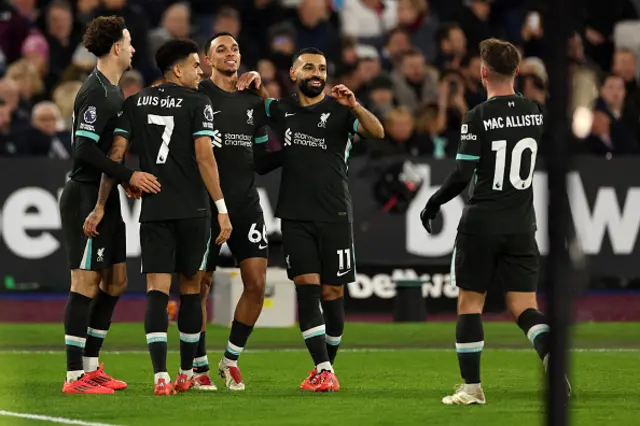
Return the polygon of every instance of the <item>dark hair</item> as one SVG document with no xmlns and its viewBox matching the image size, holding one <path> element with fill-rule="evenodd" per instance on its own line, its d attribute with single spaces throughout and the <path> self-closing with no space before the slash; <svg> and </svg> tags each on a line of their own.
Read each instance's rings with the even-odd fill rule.
<svg viewBox="0 0 640 426">
<path fill-rule="evenodd" d="M 293 55 L 292 65 L 293 64 L 295 64 L 299 57 L 305 54 L 318 55 L 325 57 L 325 54 L 320 50 L 316 48 L 312 47 L 308 47 L 300 50 Z"/>
<path fill-rule="evenodd" d="M 453 22 L 447 22 L 440 25 L 436 32 L 436 41 L 439 46 L 443 41 L 448 39 L 451 31 L 454 29 L 461 27 L 457 23 Z"/>
<path fill-rule="evenodd" d="M 401 57 L 401 61 L 404 61 L 406 58 L 418 56 L 424 57 L 424 55 L 421 50 L 415 47 L 411 47 L 407 49 L 407 50 L 403 52 Z"/>
<path fill-rule="evenodd" d="M 126 29 L 124 19 L 118 16 L 102 16 L 96 18 L 88 25 L 83 38 L 83 45 L 92 53 L 99 58 L 109 54 L 113 45 L 122 39 L 124 30 Z"/>
<path fill-rule="evenodd" d="M 164 43 L 158 50 L 155 55 L 156 64 L 163 74 L 169 71 L 175 64 L 184 60 L 191 55 L 199 52 L 199 46 L 194 41 L 185 39 L 173 39 Z"/>
<path fill-rule="evenodd" d="M 493 38 L 481 41 L 480 46 L 480 56 L 485 65 L 494 72 L 503 76 L 514 76 L 517 69 L 520 64 L 521 56 L 517 48 L 512 44 L 508 42 Z"/>
<path fill-rule="evenodd" d="M 220 37 L 227 36 L 228 36 L 235 39 L 235 38 L 231 33 L 227 32 L 220 32 L 213 35 L 213 36 L 208 39 L 205 45 L 205 51 L 204 49 L 205 54 L 209 54 L 208 53 L 214 40 Z"/>
<path fill-rule="evenodd" d="M 616 74 L 608 72 L 608 73 L 603 73 L 600 79 L 600 86 L 602 86 L 610 79 L 619 79 L 624 80 L 623 78 Z"/>
</svg>

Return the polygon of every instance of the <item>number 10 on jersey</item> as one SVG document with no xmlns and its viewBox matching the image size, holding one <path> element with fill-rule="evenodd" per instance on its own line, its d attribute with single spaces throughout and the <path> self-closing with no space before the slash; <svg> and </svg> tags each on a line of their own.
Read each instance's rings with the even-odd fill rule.
<svg viewBox="0 0 640 426">
<path fill-rule="evenodd" d="M 536 140 L 532 138 L 524 138 L 517 142 L 511 153 L 511 162 L 509 175 L 509 179 L 513 187 L 518 190 L 525 190 L 531 186 L 536 162 L 538 146 Z M 492 141 L 491 149 L 496 152 L 496 157 L 494 175 L 492 190 L 502 191 L 506 162 L 506 156 L 507 140 Z M 523 152 L 528 149 L 531 150 L 531 161 L 530 168 L 525 179 L 522 179 L 520 174 Z"/>
</svg>

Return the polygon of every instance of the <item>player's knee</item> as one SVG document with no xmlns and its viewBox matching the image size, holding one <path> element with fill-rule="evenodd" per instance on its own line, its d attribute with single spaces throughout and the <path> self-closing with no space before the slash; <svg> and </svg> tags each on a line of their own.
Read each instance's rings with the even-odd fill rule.
<svg viewBox="0 0 640 426">
<path fill-rule="evenodd" d="M 256 274 L 244 283 L 244 291 L 251 301 L 257 304 L 262 305 L 264 301 L 265 293 L 266 282 L 266 278 L 264 274 Z"/>
<path fill-rule="evenodd" d="M 77 270 L 71 270 L 71 286 L 70 291 L 76 293 L 81 294 L 92 299 L 96 296 L 101 278 L 100 273 L 95 271 Z"/>
<path fill-rule="evenodd" d="M 293 280 L 296 285 L 320 285 L 320 275 L 318 274 L 303 274 L 301 275 L 295 276 Z"/>
<path fill-rule="evenodd" d="M 342 286 L 322 285 L 322 300 L 325 301 L 335 300 L 340 298 L 344 296 L 344 287 Z"/>
<path fill-rule="evenodd" d="M 511 314 L 514 319 L 517 320 L 523 312 L 529 309 L 538 309 L 537 298 L 537 294 L 534 292 L 508 292 L 506 298 L 506 306 L 508 310 Z"/>
<path fill-rule="evenodd" d="M 483 311 L 486 294 L 467 290 L 460 289 L 460 292 L 458 298 L 458 314 L 481 314 Z"/>
<path fill-rule="evenodd" d="M 200 280 L 201 296 L 205 296 L 209 294 L 210 291 L 212 286 L 213 272 L 205 272 Z"/>
</svg>

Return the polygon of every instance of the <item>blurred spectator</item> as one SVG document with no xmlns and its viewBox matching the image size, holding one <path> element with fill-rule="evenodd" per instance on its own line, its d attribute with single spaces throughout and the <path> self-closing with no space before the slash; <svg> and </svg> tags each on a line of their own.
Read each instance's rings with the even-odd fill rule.
<svg viewBox="0 0 640 426">
<path fill-rule="evenodd" d="M 238 10 L 232 7 L 222 7 L 217 13 L 213 21 L 213 34 L 225 32 L 230 33 L 238 42 L 242 55 L 241 73 L 248 68 L 253 70 L 257 62 L 261 55 L 259 48 L 253 41 L 253 37 L 247 38 L 246 33 L 242 33 L 242 24 Z M 203 46 L 205 41 L 202 41 Z"/>
<path fill-rule="evenodd" d="M 466 6 L 461 15 L 460 24 L 464 30 L 467 40 L 467 44 L 471 50 L 477 50 L 481 41 L 488 38 L 501 38 L 503 31 L 498 27 L 494 25 L 491 19 L 493 0 L 466 0 Z"/>
<path fill-rule="evenodd" d="M 413 48 L 404 54 L 400 65 L 391 73 L 391 77 L 394 87 L 396 98 L 400 104 L 406 107 L 411 111 L 415 111 L 420 104 L 425 104 L 434 101 L 437 95 L 437 73 L 426 66 L 424 55 L 417 49 Z"/>
<path fill-rule="evenodd" d="M 308 47 L 314 47 L 319 49 L 324 52 L 327 57 L 335 59 L 339 56 L 339 52 L 340 40 L 337 28 L 333 28 L 329 20 L 329 11 L 326 0 L 302 0 L 297 9 L 296 17 L 292 20 L 297 35 L 296 40 L 296 45 L 297 49 Z"/>
<path fill-rule="evenodd" d="M 249 40 L 255 47 L 258 52 L 265 52 L 269 50 L 268 31 L 270 26 L 279 23 L 284 20 L 285 15 L 285 11 L 278 0 L 245 0 L 250 5 L 244 9 L 241 15 L 241 25 L 242 29 L 241 34 L 243 40 Z"/>
<path fill-rule="evenodd" d="M 150 29 L 149 24 L 144 12 L 136 5 L 125 0 L 102 0 L 102 6 L 97 10 L 96 15 L 113 15 L 122 16 L 125 20 L 127 28 L 131 35 L 132 41 L 135 51 L 132 62 L 132 66 L 143 74 L 147 82 L 156 77 L 159 73 L 153 65 L 152 57 L 149 46 L 148 34 Z"/>
<path fill-rule="evenodd" d="M 522 94 L 525 97 L 531 100 L 535 100 L 546 105 L 548 77 L 544 63 L 538 58 L 526 58 L 522 61 L 518 82 L 518 89 Z"/>
<path fill-rule="evenodd" d="M 465 80 L 465 99 L 469 109 L 473 108 L 477 105 L 487 100 L 487 96 L 486 91 L 482 84 L 481 67 L 481 59 L 479 53 L 475 53 L 468 56 L 463 62 L 462 72 Z"/>
<path fill-rule="evenodd" d="M 431 62 L 435 60 L 437 55 L 437 50 L 435 40 L 435 36 L 438 26 L 437 20 L 431 14 L 426 0 L 398 0 L 398 26 L 408 32 L 411 38 L 411 43 L 423 52 L 427 61 Z"/>
<path fill-rule="evenodd" d="M 124 73 L 120 81 L 120 87 L 122 91 L 123 95 L 125 99 L 136 94 L 140 91 L 145 87 L 143 76 L 139 72 L 135 70 L 130 70 Z"/>
<path fill-rule="evenodd" d="M 625 109 L 628 114 L 634 116 L 637 127 L 640 113 L 640 88 L 638 84 L 637 57 L 633 51 L 626 49 L 619 49 L 615 51 L 613 58 L 612 73 L 622 78 L 625 84 L 626 93 L 625 102 Z"/>
<path fill-rule="evenodd" d="M 93 70 L 97 64 L 97 58 L 82 45 L 78 45 L 72 57 L 72 62 L 65 70 L 63 74 L 62 81 L 73 81 L 77 80 L 84 81 Z"/>
<path fill-rule="evenodd" d="M 10 115 L 12 116 L 12 121 L 24 119 L 24 117 L 21 117 L 18 112 L 18 108 L 20 101 L 19 85 L 15 81 L 8 78 L 3 78 L 0 82 L 0 99 L 4 100 L 3 106 L 7 107 Z"/>
<path fill-rule="evenodd" d="M 8 69 L 6 74 L 6 78 L 15 81 L 18 87 L 19 99 L 17 110 L 17 115 L 26 117 L 30 116 L 30 112 L 34 104 L 38 102 L 41 98 L 40 97 L 44 91 L 44 86 L 43 81 L 33 64 L 26 59 L 22 59 L 13 63 Z"/>
<path fill-rule="evenodd" d="M 612 63 L 612 58 L 614 49 L 613 40 L 613 30 L 616 23 L 623 20 L 629 20 L 638 19 L 638 14 L 633 5 L 629 0 L 582 0 L 581 5 L 584 10 L 583 16 L 585 16 L 585 47 L 587 55 L 593 59 L 604 71 L 609 71 Z"/>
<path fill-rule="evenodd" d="M 544 18 L 543 11 L 538 8 L 531 8 L 525 14 L 525 18 L 522 24 L 521 34 L 524 56 L 543 56 L 543 39 L 544 35 L 543 22 Z"/>
<path fill-rule="evenodd" d="M 158 48 L 165 42 L 171 39 L 178 38 L 187 38 L 191 37 L 190 10 L 187 3 L 175 3 L 166 9 L 162 17 L 161 27 L 152 30 L 149 34 L 149 42 L 151 55 L 154 55 Z"/>
<path fill-rule="evenodd" d="M 378 158 L 386 156 L 406 154 L 410 146 L 418 144 L 415 140 L 417 138 L 414 127 L 415 121 L 411 111 L 404 107 L 396 107 L 389 111 L 389 112 L 383 121 L 385 129 L 385 139 L 381 141 L 369 144 L 369 156 L 372 158 Z"/>
<path fill-rule="evenodd" d="M 447 70 L 441 77 L 438 87 L 438 104 L 439 112 L 444 115 L 443 130 L 443 136 L 448 140 L 455 140 L 459 137 L 462 120 L 468 109 L 468 105 L 465 98 L 465 84 L 463 76 L 460 72 L 453 70 Z"/>
<path fill-rule="evenodd" d="M 50 93 L 53 87 L 61 78 L 66 68 L 71 61 L 72 56 L 82 39 L 82 27 L 80 23 L 74 19 L 73 10 L 68 1 L 64 0 L 55 0 L 47 7 L 42 25 L 49 48 L 48 72 L 45 78 L 46 93 Z"/>
<path fill-rule="evenodd" d="M 73 110 L 75 98 L 83 83 L 79 81 L 70 81 L 60 84 L 54 91 L 52 97 L 54 102 L 59 109 L 61 118 L 63 125 L 63 129 L 67 131 L 71 131 L 72 125 Z"/>
<path fill-rule="evenodd" d="M 12 124 L 12 116 L 10 107 L 4 99 L 0 97 L 0 157 L 5 157 L 17 155 L 18 143 Z"/>
<path fill-rule="evenodd" d="M 396 66 L 398 66 L 404 54 L 412 48 L 412 43 L 410 35 L 408 31 L 402 28 L 398 27 L 389 32 L 384 46 L 382 50 L 382 65 L 385 70 L 390 71 Z"/>
<path fill-rule="evenodd" d="M 77 12 L 76 16 L 80 22 L 84 24 L 88 24 L 95 15 L 95 11 L 100 5 L 100 0 L 77 0 L 76 5 Z"/>
<path fill-rule="evenodd" d="M 288 80 L 289 71 L 291 64 L 292 55 L 296 52 L 296 46 L 295 41 L 296 39 L 295 30 L 290 23 L 282 23 L 271 28 L 269 32 L 270 48 L 269 58 L 276 67 L 278 71 L 286 75 Z"/>
<path fill-rule="evenodd" d="M 418 137 L 415 142 L 408 147 L 409 153 L 413 156 L 430 156 L 436 159 L 441 159 L 449 157 L 454 158 L 457 151 L 457 141 L 454 139 L 452 144 L 446 137 L 441 135 L 446 126 L 446 111 L 440 109 L 437 104 L 433 103 L 423 107 L 417 112 L 416 129 Z"/>
<path fill-rule="evenodd" d="M 625 88 L 623 78 L 609 74 L 604 77 L 600 92 L 600 97 L 596 102 L 594 108 L 594 119 L 591 137 L 587 141 L 590 152 L 597 154 L 637 154 L 638 150 L 635 129 L 631 129 L 622 120 L 624 109 Z"/>
<path fill-rule="evenodd" d="M 0 74 L 4 74 L 4 70 L 8 64 L 14 61 L 20 57 L 22 44 L 29 34 L 30 28 L 30 23 L 12 6 L 4 1 L 0 1 L 0 16 L 3 16 L 0 20 Z"/>
<path fill-rule="evenodd" d="M 393 28 L 397 27 L 397 9 L 398 5 L 396 1 L 390 0 L 345 0 L 340 13 L 343 34 L 355 37 L 364 42 L 380 43 L 385 33 Z"/>
<path fill-rule="evenodd" d="M 35 23 L 38 17 L 37 0 L 10 0 L 10 2 L 16 9 L 19 13 L 31 23 Z"/>
<path fill-rule="evenodd" d="M 49 46 L 44 36 L 39 33 L 34 32 L 27 37 L 23 43 L 22 48 L 22 55 L 23 59 L 28 61 L 35 66 L 36 70 L 43 78 L 48 74 L 49 64 Z"/>
<path fill-rule="evenodd" d="M 358 75 L 358 83 L 361 89 L 365 89 L 365 86 L 380 74 L 382 68 L 378 52 L 373 46 L 367 45 L 359 45 L 355 48 L 357 60 L 356 72 Z M 361 92 L 355 94 L 361 97 L 366 96 L 366 93 L 360 91 Z"/>
<path fill-rule="evenodd" d="M 450 69 L 459 69 L 467 52 L 467 42 L 465 34 L 460 26 L 455 23 L 445 23 L 439 27 L 436 36 L 438 47 L 438 56 L 435 62 L 436 67 L 441 70 Z"/>
<path fill-rule="evenodd" d="M 54 102 L 44 101 L 35 105 L 33 109 L 30 128 L 26 130 L 21 139 L 22 139 L 19 150 L 21 155 L 36 156 L 43 156 L 51 158 L 66 159 L 70 158 L 71 146 L 71 137 L 69 132 L 59 132 L 62 127 L 60 111 Z"/>
<path fill-rule="evenodd" d="M 396 102 L 394 98 L 393 85 L 392 81 L 387 76 L 377 76 L 369 82 L 367 87 L 368 93 L 366 105 L 369 110 L 380 119 L 384 119 L 391 109 L 392 109 L 396 106 Z"/>
</svg>

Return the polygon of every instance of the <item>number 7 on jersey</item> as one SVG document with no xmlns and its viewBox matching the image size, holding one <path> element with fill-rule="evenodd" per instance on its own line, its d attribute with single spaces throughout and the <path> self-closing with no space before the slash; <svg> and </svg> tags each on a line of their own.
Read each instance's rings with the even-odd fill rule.
<svg viewBox="0 0 640 426">
<path fill-rule="evenodd" d="M 148 114 L 148 124 L 152 124 L 157 125 L 164 127 L 164 130 L 162 136 L 162 143 L 158 152 L 156 160 L 156 164 L 165 164 L 169 153 L 169 147 L 171 140 L 175 125 L 174 118 L 173 116 L 163 116 L 151 114 Z"/>
</svg>

